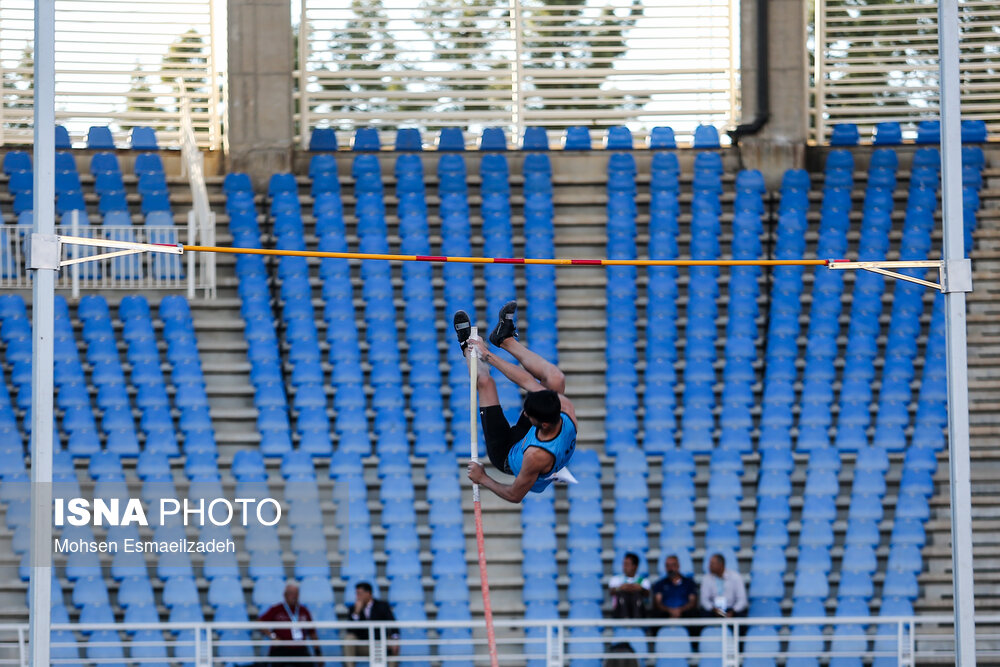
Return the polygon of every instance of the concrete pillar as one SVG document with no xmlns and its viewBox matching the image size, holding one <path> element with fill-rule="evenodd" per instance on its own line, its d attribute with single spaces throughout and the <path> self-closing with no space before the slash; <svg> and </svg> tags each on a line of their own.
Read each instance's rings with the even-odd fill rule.
<svg viewBox="0 0 1000 667">
<path fill-rule="evenodd" d="M 258 190 L 266 189 L 270 174 L 291 171 L 293 144 L 293 43 L 289 1 L 285 0 L 228 0 L 228 53 L 229 87 L 228 119 L 229 171 L 247 171 Z"/>
<path fill-rule="evenodd" d="M 808 62 L 806 40 L 807 0 L 768 0 L 768 25 L 769 121 L 757 135 L 745 137 L 742 141 L 742 157 L 746 168 L 761 169 L 769 186 L 777 186 L 785 169 L 804 167 L 808 127 L 809 97 L 807 74 Z M 757 106 L 757 76 L 758 66 L 757 13 L 760 0 L 741 2 L 741 93 L 742 123 L 751 123 L 755 117 Z"/>
</svg>

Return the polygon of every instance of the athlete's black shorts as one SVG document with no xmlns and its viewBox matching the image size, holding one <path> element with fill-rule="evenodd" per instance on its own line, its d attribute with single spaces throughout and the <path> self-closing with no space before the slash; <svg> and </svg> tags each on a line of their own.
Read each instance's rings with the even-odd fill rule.
<svg viewBox="0 0 1000 667">
<path fill-rule="evenodd" d="M 509 453 L 513 446 L 526 436 L 532 425 L 527 416 L 522 411 L 517 422 L 511 427 L 500 405 L 494 405 L 480 408 L 480 416 L 490 462 L 499 470 L 508 474 L 512 474 L 507 461 Z"/>
</svg>

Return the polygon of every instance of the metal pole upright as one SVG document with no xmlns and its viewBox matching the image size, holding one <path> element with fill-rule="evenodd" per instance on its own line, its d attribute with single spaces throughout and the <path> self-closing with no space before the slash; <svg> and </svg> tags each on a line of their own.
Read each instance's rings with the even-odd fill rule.
<svg viewBox="0 0 1000 667">
<path fill-rule="evenodd" d="M 33 319 L 31 489 L 31 552 L 29 629 L 31 664 L 35 667 L 48 667 L 50 660 L 52 517 L 53 413 L 54 289 L 57 269 L 48 263 L 44 268 L 34 268 L 32 311 Z M 54 207 L 55 133 L 54 92 L 55 22 L 54 0 L 34 0 L 34 204 L 33 232 L 29 265 L 39 267 L 34 257 L 42 236 L 48 237 L 51 243 L 55 234 Z"/>
<path fill-rule="evenodd" d="M 942 282 L 944 286 L 948 396 L 948 431 L 950 474 L 956 666 L 969 667 L 976 665 L 974 609 L 968 386 L 967 366 L 966 291 L 971 291 L 971 265 L 965 258 L 962 186 L 958 1 L 954 0 L 939 0 L 938 8 L 942 169 L 943 251 Z"/>
</svg>

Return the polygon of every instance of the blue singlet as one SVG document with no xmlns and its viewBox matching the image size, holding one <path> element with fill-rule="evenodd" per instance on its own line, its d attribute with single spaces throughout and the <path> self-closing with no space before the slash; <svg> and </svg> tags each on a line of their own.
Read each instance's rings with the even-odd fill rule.
<svg viewBox="0 0 1000 667">
<path fill-rule="evenodd" d="M 574 453 L 577 433 L 574 423 L 567 414 L 561 412 L 562 427 L 559 433 L 554 439 L 547 441 L 540 441 L 537 437 L 537 428 L 532 426 L 523 439 L 513 446 L 508 454 L 507 463 L 509 468 L 513 475 L 517 476 L 521 469 L 524 454 L 528 447 L 539 447 L 553 454 L 555 461 L 551 470 L 539 476 L 537 481 L 530 490 L 536 493 L 540 493 L 552 483 L 549 477 L 567 465 Z"/>
</svg>

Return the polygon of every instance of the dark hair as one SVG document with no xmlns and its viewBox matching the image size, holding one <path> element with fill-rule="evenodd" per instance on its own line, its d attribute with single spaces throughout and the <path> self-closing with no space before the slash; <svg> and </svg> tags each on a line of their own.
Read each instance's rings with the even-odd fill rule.
<svg viewBox="0 0 1000 667">
<path fill-rule="evenodd" d="M 716 553 L 714 554 L 713 554 L 712 558 L 718 559 L 723 566 L 724 567 L 726 563 L 725 557 L 720 553 Z"/>
<path fill-rule="evenodd" d="M 523 410 L 526 415 L 543 423 L 555 423 L 559 420 L 561 406 L 559 396 L 555 391 L 547 389 L 528 393 L 524 399 Z"/>
<path fill-rule="evenodd" d="M 370 583 L 366 582 L 360 582 L 356 584 L 355 588 L 363 590 L 370 594 L 373 594 L 373 589 Z"/>
<path fill-rule="evenodd" d="M 624 555 L 624 559 L 632 561 L 634 565 L 638 566 L 640 562 L 639 556 L 632 552 L 628 552 Z"/>
</svg>

